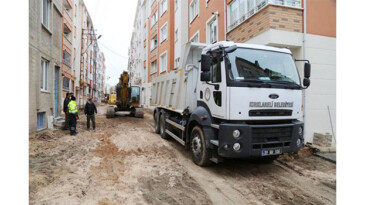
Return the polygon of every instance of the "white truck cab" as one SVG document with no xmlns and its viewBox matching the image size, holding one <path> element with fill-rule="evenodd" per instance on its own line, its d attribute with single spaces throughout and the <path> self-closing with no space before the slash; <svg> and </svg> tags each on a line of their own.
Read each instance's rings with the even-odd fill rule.
<svg viewBox="0 0 365 205">
<path fill-rule="evenodd" d="M 300 77 L 290 50 L 265 46 L 227 42 L 218 42 L 214 44 L 196 44 L 188 43 L 185 49 L 182 68 L 156 78 L 153 82 L 152 101 L 157 105 L 154 113 L 155 123 L 155 131 L 165 138 L 173 137 L 179 142 L 192 150 L 194 163 L 202 166 L 221 161 L 224 157 L 237 158 L 249 158 L 256 157 L 266 159 L 275 159 L 278 155 L 288 152 L 297 152 L 303 145 L 303 123 L 298 120 L 302 115 L 302 89 L 309 87 L 310 67 L 309 62 L 305 64 L 305 71 L 304 88 L 301 84 Z"/>
</svg>

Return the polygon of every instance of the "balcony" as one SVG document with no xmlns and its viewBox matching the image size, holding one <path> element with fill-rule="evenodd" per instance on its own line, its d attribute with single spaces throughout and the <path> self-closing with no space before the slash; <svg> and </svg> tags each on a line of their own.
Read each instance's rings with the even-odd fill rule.
<svg viewBox="0 0 365 205">
<path fill-rule="evenodd" d="M 253 8 L 242 15 L 239 14 L 239 11 L 244 11 L 244 9 L 240 9 L 238 3 L 245 0 L 234 0 L 229 6 L 229 20 L 228 18 L 229 23 L 227 37 L 230 40 L 237 42 L 244 42 L 257 35 L 269 29 L 273 29 L 289 31 L 296 32 L 302 32 L 303 25 L 302 22 L 303 11 L 301 5 L 301 0 L 255 0 L 256 3 Z M 235 18 L 238 16 L 240 18 Z"/>
</svg>

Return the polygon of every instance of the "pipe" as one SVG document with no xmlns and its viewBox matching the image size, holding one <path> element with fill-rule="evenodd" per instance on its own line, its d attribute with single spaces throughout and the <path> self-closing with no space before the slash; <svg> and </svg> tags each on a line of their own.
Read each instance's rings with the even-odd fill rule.
<svg viewBox="0 0 365 205">
<path fill-rule="evenodd" d="M 307 9 L 306 0 L 303 0 L 303 59 L 306 59 L 306 42 L 307 24 Z M 304 90 L 303 97 L 303 102 L 304 100 L 303 107 L 303 117 L 304 125 L 308 124 L 307 123 L 306 114 L 306 90 Z M 306 139 L 307 126 L 304 126 L 304 131 L 303 129 L 304 135 L 304 139 Z"/>
</svg>

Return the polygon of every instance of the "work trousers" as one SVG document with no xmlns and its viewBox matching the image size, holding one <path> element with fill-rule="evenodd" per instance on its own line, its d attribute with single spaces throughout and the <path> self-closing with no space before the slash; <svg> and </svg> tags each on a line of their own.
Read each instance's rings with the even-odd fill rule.
<svg viewBox="0 0 365 205">
<path fill-rule="evenodd" d="M 76 134 L 76 123 L 77 125 L 76 114 L 74 113 L 69 113 L 69 118 L 70 124 L 69 122 L 70 130 L 70 134 L 72 135 Z"/>
<path fill-rule="evenodd" d="M 96 127 L 95 119 L 95 115 L 94 114 L 92 115 L 87 115 L 87 129 L 91 128 L 90 127 L 90 119 L 92 121 L 93 129 L 97 128 Z"/>
<path fill-rule="evenodd" d="M 66 129 L 66 130 L 70 128 L 70 119 L 68 111 L 66 111 L 65 114 L 65 124 L 64 129 Z"/>
</svg>

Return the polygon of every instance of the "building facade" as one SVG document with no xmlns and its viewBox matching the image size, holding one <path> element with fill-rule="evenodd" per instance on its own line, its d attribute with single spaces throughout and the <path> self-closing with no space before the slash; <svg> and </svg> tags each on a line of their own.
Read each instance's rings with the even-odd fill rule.
<svg viewBox="0 0 365 205">
<path fill-rule="evenodd" d="M 63 86 L 62 88 L 63 92 L 62 93 L 62 97 L 65 98 L 66 97 L 66 93 L 70 92 L 74 92 L 75 72 L 75 67 L 72 66 L 72 61 L 74 58 L 75 53 L 73 50 L 73 44 L 76 31 L 74 31 L 74 25 L 73 21 L 74 17 L 74 13 L 76 10 L 73 5 L 72 0 L 63 0 L 63 23 L 62 27 L 63 31 L 62 46 L 62 57 L 63 55 L 62 64 L 62 74 L 63 78 L 62 82 Z"/>
<path fill-rule="evenodd" d="M 138 0 L 134 29 L 131 42 L 129 61 L 129 69 L 134 83 L 142 79 L 142 104 L 146 107 L 150 107 L 151 89 L 151 82 L 156 77 L 179 67 L 181 50 L 184 44 L 188 42 L 211 43 L 227 40 L 236 42 L 258 44 L 283 48 L 288 48 L 292 51 L 294 59 L 307 59 L 311 62 L 312 68 L 311 86 L 303 92 L 303 118 L 305 125 L 305 138 L 307 142 L 313 142 L 313 136 L 318 134 L 335 136 L 336 126 L 336 9 L 336 0 L 224 0 Z M 303 62 L 297 62 L 298 73 L 303 77 Z M 333 136 L 332 145 L 335 145 Z"/>
<path fill-rule="evenodd" d="M 62 39 L 63 35 L 62 26 L 63 11 L 62 13 L 63 4 L 62 0 L 42 0 L 38 1 L 30 1 L 29 4 L 29 131 L 40 130 L 47 128 L 52 119 L 60 116 L 62 107 L 61 103 L 62 99 Z"/>
<path fill-rule="evenodd" d="M 45 129 L 52 126 L 52 122 L 57 122 L 62 121 L 62 117 L 63 100 L 68 92 L 73 92 L 76 97 L 79 108 L 83 108 L 88 97 L 94 97 L 96 102 L 101 102 L 102 93 L 104 84 L 103 81 L 105 73 L 105 58 L 99 48 L 97 42 L 98 37 L 93 26 L 92 21 L 83 0 L 40 0 L 38 1 L 30 1 L 29 6 L 29 83 L 29 90 L 30 94 L 29 99 L 29 130 L 33 131 Z"/>
</svg>

